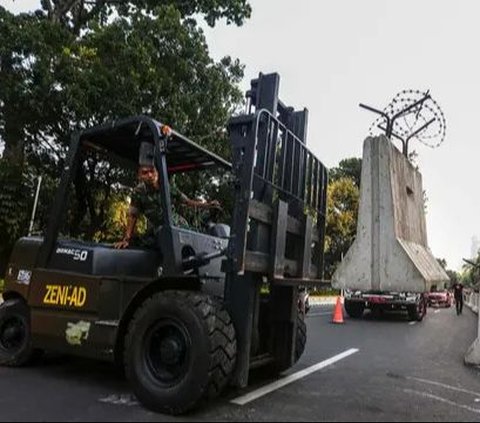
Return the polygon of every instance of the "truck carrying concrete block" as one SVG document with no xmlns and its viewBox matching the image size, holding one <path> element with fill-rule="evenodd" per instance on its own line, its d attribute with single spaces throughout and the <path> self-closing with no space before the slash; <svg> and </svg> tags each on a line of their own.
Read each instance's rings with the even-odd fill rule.
<svg viewBox="0 0 480 423">
<path fill-rule="evenodd" d="M 395 146 L 384 136 L 367 138 L 364 144 L 359 215 L 356 240 L 333 276 L 332 283 L 335 288 L 371 292 L 403 292 L 420 293 L 430 291 L 432 285 L 442 286 L 450 280 L 428 248 L 424 207 L 424 197 L 421 174 Z"/>
</svg>

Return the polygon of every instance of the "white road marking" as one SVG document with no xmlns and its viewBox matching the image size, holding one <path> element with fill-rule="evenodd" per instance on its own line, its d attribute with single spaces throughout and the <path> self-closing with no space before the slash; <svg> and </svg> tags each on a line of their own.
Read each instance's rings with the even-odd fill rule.
<svg viewBox="0 0 480 423">
<path fill-rule="evenodd" d="M 357 349 L 350 349 L 344 352 L 324 361 L 291 375 L 265 386 L 245 395 L 232 400 L 231 403 L 238 405 L 243 406 L 264 396 L 286 386 L 307 376 L 334 364 L 360 351 Z"/>
<path fill-rule="evenodd" d="M 99 402 L 115 405 L 130 406 L 136 406 L 140 404 L 138 402 L 133 395 L 120 395 L 112 394 L 107 397 L 99 399 Z"/>
<path fill-rule="evenodd" d="M 407 377 L 407 379 L 415 381 L 422 383 L 440 387 L 454 391 L 464 393 L 478 397 L 480 396 L 480 393 L 452 386 L 438 382 L 428 380 L 419 378 L 411 377 Z"/>
<path fill-rule="evenodd" d="M 435 310 L 434 314 L 436 314 L 440 313 L 441 310 Z"/>
<path fill-rule="evenodd" d="M 424 392 L 421 392 L 413 390 L 408 389 L 404 389 L 405 394 L 406 393 L 415 395 L 429 399 L 438 401 L 449 405 L 452 406 L 466 410 L 467 410 L 473 413 L 480 414 L 480 409 L 475 408 L 460 404 L 441 397 Z"/>
<path fill-rule="evenodd" d="M 410 322 L 409 325 L 412 326 L 417 324 L 419 322 L 414 321 L 412 322 Z"/>
</svg>

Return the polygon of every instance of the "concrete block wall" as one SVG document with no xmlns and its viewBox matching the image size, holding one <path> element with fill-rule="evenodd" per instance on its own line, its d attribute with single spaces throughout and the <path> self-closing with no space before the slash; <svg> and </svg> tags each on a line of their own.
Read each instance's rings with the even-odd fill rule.
<svg viewBox="0 0 480 423">
<path fill-rule="evenodd" d="M 465 304 L 470 308 L 476 313 L 478 314 L 480 310 L 480 294 L 478 293 L 471 293 L 467 295 L 465 295 Z"/>
<path fill-rule="evenodd" d="M 356 240 L 333 276 L 332 281 L 334 288 L 367 291 L 425 292 L 430 290 L 432 285 L 442 286 L 450 280 L 431 252 L 428 247 L 424 206 L 424 200 L 421 174 L 385 136 L 367 138 L 364 142 L 359 215 Z"/>
<path fill-rule="evenodd" d="M 470 308 L 476 313 L 479 314 L 478 329 L 478 336 L 476 340 L 472 345 L 468 351 L 465 357 L 465 364 L 475 366 L 480 366 L 480 293 L 472 293 L 465 296 L 465 304 Z"/>
</svg>

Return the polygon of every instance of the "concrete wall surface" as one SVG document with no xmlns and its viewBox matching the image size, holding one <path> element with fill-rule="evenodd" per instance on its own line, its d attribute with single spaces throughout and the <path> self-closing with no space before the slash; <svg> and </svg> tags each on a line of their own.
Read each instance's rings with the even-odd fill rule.
<svg viewBox="0 0 480 423">
<path fill-rule="evenodd" d="M 359 215 L 356 240 L 333 276 L 332 283 L 335 288 L 366 291 L 428 292 L 432 285 L 442 286 L 450 280 L 431 252 L 428 247 L 424 206 L 424 197 L 421 174 L 385 136 L 367 138 L 364 142 Z"/>
<path fill-rule="evenodd" d="M 472 309 L 475 313 L 479 314 L 478 332 L 478 336 L 477 338 L 467 352 L 465 358 L 465 362 L 467 365 L 480 366 L 480 293 L 471 293 L 465 296 L 465 304 Z"/>
</svg>

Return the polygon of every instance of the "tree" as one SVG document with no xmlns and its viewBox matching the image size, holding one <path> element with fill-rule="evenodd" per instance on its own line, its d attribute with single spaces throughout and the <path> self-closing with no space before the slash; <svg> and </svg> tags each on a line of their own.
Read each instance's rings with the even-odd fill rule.
<svg viewBox="0 0 480 423">
<path fill-rule="evenodd" d="M 0 229 L 2 250 L 8 252 L 16 238 L 27 231 L 25 224 L 30 208 L 32 190 L 26 190 L 24 186 L 32 186 L 37 175 L 42 174 L 45 179 L 42 197 L 50 199 L 64 164 L 65 155 L 72 132 L 113 119 L 140 114 L 152 115 L 222 156 L 228 156 L 225 127 L 228 118 L 241 102 L 241 93 L 237 86 L 244 74 L 240 62 L 227 57 L 216 63 L 210 57 L 204 35 L 192 16 L 203 16 L 211 26 L 221 17 L 239 25 L 250 15 L 250 6 L 243 0 L 220 0 L 212 3 L 206 0 L 135 1 L 127 2 L 107 1 L 43 0 L 41 10 L 29 14 L 13 15 L 0 6 L 0 137 L 5 149 L 0 164 L 0 184 L 16 198 L 0 197 Z M 85 218 L 92 223 L 105 219 L 110 202 L 118 200 L 117 193 L 110 189 L 112 172 L 99 173 L 98 165 L 80 167 L 75 190 L 77 215 L 69 216 L 75 222 Z M 45 224 L 48 207 L 41 205 L 39 212 L 40 226 Z M 202 190 L 207 184 L 200 178 L 192 182 L 192 188 Z M 13 219 L 18 230 L 5 232 L 6 226 Z M 15 216 L 6 215 L 7 210 L 16 210 Z M 15 204 L 21 200 L 29 204 L 21 207 Z M 92 205 L 100 199 L 100 207 Z"/>
<path fill-rule="evenodd" d="M 446 259 L 442 258 L 437 258 L 438 263 L 440 264 L 445 271 L 448 276 L 450 280 L 450 286 L 446 286 L 445 288 L 448 288 L 458 281 L 460 277 L 459 273 L 453 270 L 449 269 L 448 270 L 448 265 Z"/>
<path fill-rule="evenodd" d="M 29 198 L 23 195 L 19 195 L 18 188 L 23 191 L 27 191 L 31 189 L 26 178 L 24 178 L 22 172 L 14 165 L 9 166 L 0 166 L 0 186 L 2 187 L 0 191 L 0 203 L 2 209 L 0 215 L 0 258 L 8 255 L 10 248 L 10 244 L 4 240 L 13 240 L 26 233 L 24 231 L 28 224 L 28 215 L 21 211 L 30 209 L 31 203 Z M 0 269 L 6 265 L 2 264 L 0 259 Z M 3 272 L 0 275 L 1 280 Z"/>
<path fill-rule="evenodd" d="M 191 17 L 195 15 L 203 16 L 208 24 L 213 27 L 220 18 L 226 18 L 227 23 L 243 24 L 244 20 L 250 17 L 251 8 L 246 0 L 217 0 L 213 2 L 209 0 L 136 0 L 127 1 L 109 0 L 41 0 L 42 10 L 51 22 L 63 25 L 78 36 L 82 29 L 92 23 L 103 24 L 115 14 L 128 17 L 140 10 L 155 17 L 160 17 L 159 12 L 163 6 L 172 6 L 181 13 L 182 18 Z"/>
<path fill-rule="evenodd" d="M 331 181 L 335 181 L 342 178 L 351 178 L 359 189 L 361 180 L 362 159 L 358 158 L 348 158 L 340 161 L 338 167 L 330 168 L 329 176 Z"/>
<path fill-rule="evenodd" d="M 334 167 L 329 170 L 329 184 L 327 194 L 328 198 L 327 215 L 325 261 L 325 276 L 329 279 L 333 274 L 337 266 L 352 244 L 356 235 L 360 190 L 362 160 L 359 158 L 348 158 L 340 161 L 338 166 Z"/>
<path fill-rule="evenodd" d="M 330 279 L 339 263 L 350 247 L 355 239 L 357 226 L 359 201 L 359 189 L 354 180 L 348 177 L 343 177 L 332 181 L 329 184 L 327 193 L 328 197 L 326 235 L 326 248 L 325 275 L 327 279 Z"/>
<path fill-rule="evenodd" d="M 459 277 L 463 285 L 471 287 L 478 287 L 480 284 L 480 252 L 475 259 L 466 261 L 465 262 L 462 268 L 462 271 Z"/>
</svg>

